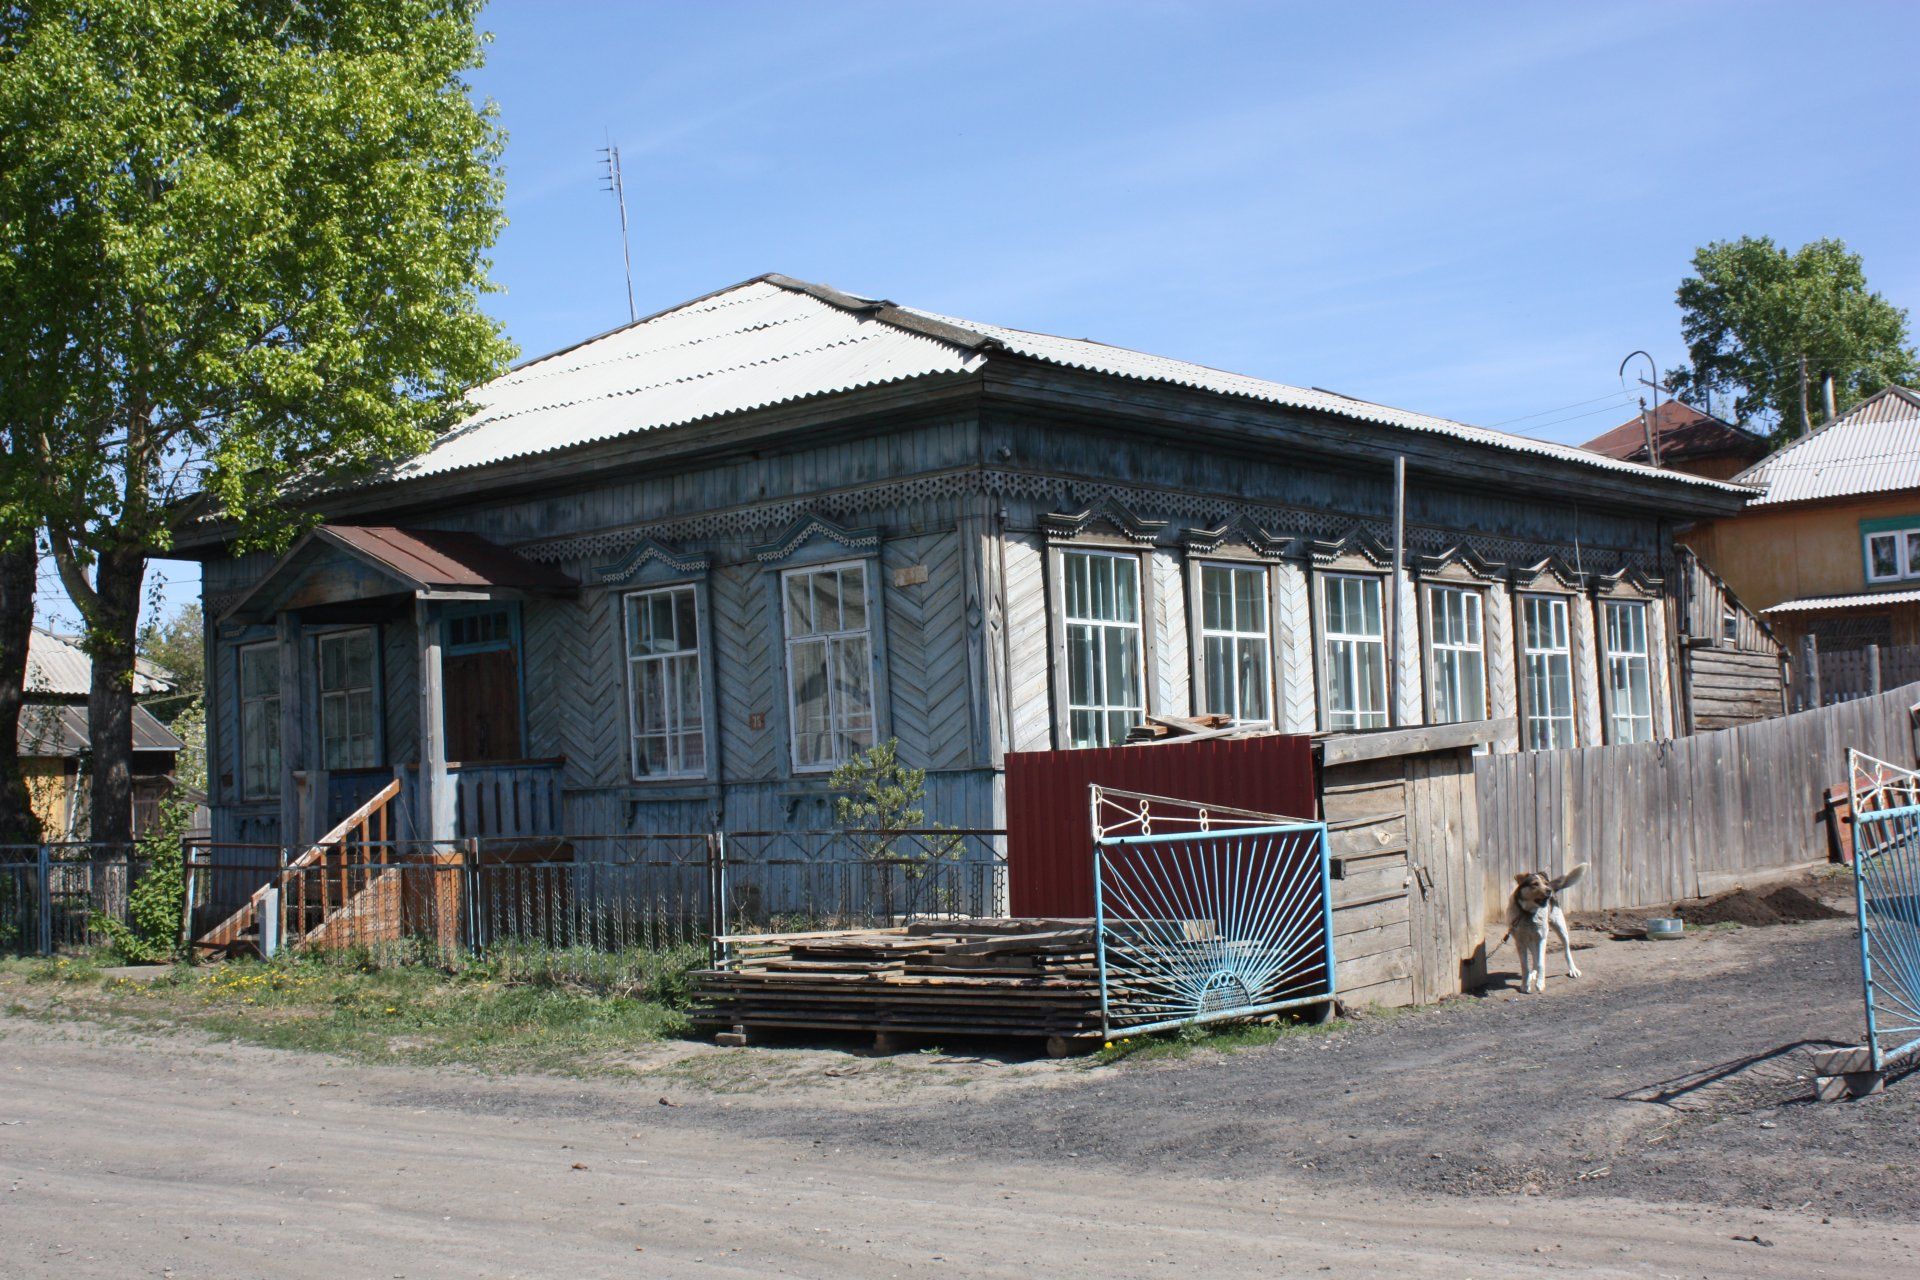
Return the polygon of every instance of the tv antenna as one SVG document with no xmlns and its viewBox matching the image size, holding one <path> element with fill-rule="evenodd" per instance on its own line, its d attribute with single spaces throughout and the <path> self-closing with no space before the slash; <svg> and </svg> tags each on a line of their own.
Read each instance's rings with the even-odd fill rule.
<svg viewBox="0 0 1920 1280">
<path fill-rule="evenodd" d="M 623 257 L 630 322 L 637 321 L 637 312 L 634 299 L 627 215 L 619 147 L 609 139 L 607 146 L 599 149 L 603 157 L 605 189 L 614 194 L 619 210 Z"/>
</svg>

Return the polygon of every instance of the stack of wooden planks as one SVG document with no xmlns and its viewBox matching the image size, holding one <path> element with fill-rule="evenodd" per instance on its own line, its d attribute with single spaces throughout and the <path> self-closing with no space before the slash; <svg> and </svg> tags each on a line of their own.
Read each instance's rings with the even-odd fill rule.
<svg viewBox="0 0 1920 1280">
<path fill-rule="evenodd" d="M 696 974 L 696 1022 L 747 1033 L 757 1028 L 801 1028 L 875 1032 L 1042 1036 L 1059 1042 L 1089 1039 L 1100 1035 L 1100 1002 L 1092 921 L 1085 920 L 973 919 L 919 922 L 898 928 L 775 935 L 743 935 L 726 938 L 728 964 Z"/>
</svg>

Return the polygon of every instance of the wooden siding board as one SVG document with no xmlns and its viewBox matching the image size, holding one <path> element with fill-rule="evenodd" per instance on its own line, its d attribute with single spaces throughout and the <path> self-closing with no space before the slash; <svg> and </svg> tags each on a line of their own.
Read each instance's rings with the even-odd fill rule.
<svg viewBox="0 0 1920 1280">
<path fill-rule="evenodd" d="M 1284 727 L 1288 732 L 1307 733 L 1317 729 L 1316 687 L 1308 576 L 1299 564 L 1288 562 L 1276 567 L 1277 645 L 1280 655 Z"/>
<path fill-rule="evenodd" d="M 967 766 L 973 753 L 973 719 L 965 595 L 967 566 L 959 533 L 887 541 L 882 558 L 882 591 L 887 614 L 888 675 L 891 685 L 891 721 L 903 762 L 910 767 L 941 769 Z M 895 587 L 895 575 L 910 567 L 925 567 L 925 582 Z"/>
<path fill-rule="evenodd" d="M 1009 640 L 1009 676 L 1013 751 L 1045 750 L 1052 746 L 1052 716 L 1050 699 L 1049 630 L 1044 566 L 1046 553 L 1038 538 L 1029 534 L 1005 534 L 1007 621 Z"/>
</svg>

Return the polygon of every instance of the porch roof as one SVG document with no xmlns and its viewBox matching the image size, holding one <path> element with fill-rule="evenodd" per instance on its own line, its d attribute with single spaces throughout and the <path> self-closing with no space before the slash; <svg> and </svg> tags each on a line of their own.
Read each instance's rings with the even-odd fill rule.
<svg viewBox="0 0 1920 1280">
<path fill-rule="evenodd" d="M 340 552 L 351 562 L 388 583 L 387 592 L 405 592 L 428 598 L 511 598 L 523 594 L 565 594 L 578 585 L 565 574 L 469 532 L 385 526 L 321 525 L 306 535 L 225 615 L 227 620 L 262 620 L 288 604 L 312 577 L 327 550 Z M 361 587 L 359 596 L 373 593 Z"/>
</svg>

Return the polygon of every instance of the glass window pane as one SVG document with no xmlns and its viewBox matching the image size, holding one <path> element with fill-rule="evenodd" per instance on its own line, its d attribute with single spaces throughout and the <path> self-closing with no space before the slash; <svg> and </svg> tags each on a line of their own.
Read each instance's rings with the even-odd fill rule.
<svg viewBox="0 0 1920 1280">
<path fill-rule="evenodd" d="M 814 572 L 808 576 L 812 584 L 814 629 L 818 634 L 842 630 L 841 595 L 841 577 L 836 571 Z"/>
<path fill-rule="evenodd" d="M 1268 702 L 1269 682 L 1268 647 L 1265 640 L 1246 639 L 1239 642 L 1240 656 L 1239 702 L 1235 712 L 1237 720 L 1250 723 L 1263 723 L 1272 720 Z"/>
<path fill-rule="evenodd" d="M 867 613 L 864 570 L 861 566 L 849 566 L 840 572 L 839 597 L 841 602 L 842 618 L 840 629 L 849 631 L 864 630 L 867 626 Z"/>
<path fill-rule="evenodd" d="M 1207 565 L 1202 567 L 1202 605 L 1203 627 L 1214 630 L 1225 630 L 1232 629 L 1229 570 L 1216 566 Z"/>
<path fill-rule="evenodd" d="M 1235 626 L 1241 632 L 1261 632 L 1266 628 L 1266 598 L 1264 588 L 1264 570 L 1236 569 L 1233 573 L 1235 592 Z"/>
<path fill-rule="evenodd" d="M 811 593 L 807 576 L 797 573 L 786 575 L 785 582 L 788 635 L 795 637 L 811 635 L 815 630 L 811 605 Z"/>
<path fill-rule="evenodd" d="M 1900 572 L 1897 541 L 1893 534 L 1880 534 L 1869 537 L 1870 575 L 1876 578 L 1888 578 L 1898 576 Z"/>
</svg>

